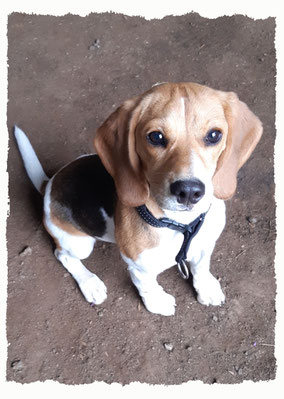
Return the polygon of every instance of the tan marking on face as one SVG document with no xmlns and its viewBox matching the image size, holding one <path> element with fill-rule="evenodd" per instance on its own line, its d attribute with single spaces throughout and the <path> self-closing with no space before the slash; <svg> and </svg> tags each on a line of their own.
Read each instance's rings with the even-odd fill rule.
<svg viewBox="0 0 284 399">
<path fill-rule="evenodd" d="M 171 207 L 163 209 L 182 210 L 169 191 L 170 184 L 176 180 L 193 178 L 200 179 L 200 174 L 205 177 L 205 196 L 194 206 L 195 210 L 201 209 L 209 200 L 206 185 L 214 188 L 214 195 L 222 199 L 230 198 L 236 189 L 237 179 L 237 172 L 250 155 L 262 134 L 262 126 L 260 121 L 238 97 L 235 93 L 219 91 L 193 83 L 163 83 L 138 96 L 126 101 L 112 113 L 96 132 L 94 143 L 96 150 L 104 165 L 115 181 L 118 197 L 127 206 L 134 207 L 144 204 L 150 198 L 154 199 L 160 207 L 170 202 Z M 166 148 L 151 145 L 146 136 L 152 131 L 158 131 L 164 134 L 168 142 Z M 219 130 L 223 133 L 222 139 L 214 145 L 206 145 L 204 139 L 211 128 Z"/>
<path fill-rule="evenodd" d="M 164 197 L 167 202 L 169 195 L 169 185 L 176 180 L 195 178 L 203 179 L 205 175 L 206 183 L 210 182 L 216 168 L 218 158 L 224 147 L 228 128 L 221 101 L 215 90 L 194 84 L 158 85 L 142 100 L 142 111 L 136 127 L 136 150 L 141 160 L 150 187 L 151 195 L 162 205 Z M 146 135 L 152 131 L 159 131 L 164 134 L 167 141 L 166 148 L 153 146 L 147 142 Z M 223 138 L 218 144 L 210 146 L 205 145 L 204 139 L 209 130 L 214 128 L 223 131 Z M 193 160 L 198 158 L 199 165 L 203 165 L 200 177 Z"/>
</svg>

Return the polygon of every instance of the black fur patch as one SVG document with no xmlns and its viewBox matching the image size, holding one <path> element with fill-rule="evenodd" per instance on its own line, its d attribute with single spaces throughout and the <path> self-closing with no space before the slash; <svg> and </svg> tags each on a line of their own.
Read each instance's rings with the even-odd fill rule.
<svg viewBox="0 0 284 399">
<path fill-rule="evenodd" d="M 97 155 L 89 155 L 77 159 L 63 168 L 54 178 L 51 191 L 52 205 L 52 211 L 62 220 L 72 224 L 79 230 L 84 232 L 91 236 L 102 237 L 106 231 L 106 224 L 100 209 L 103 208 L 109 217 L 113 217 L 116 201 L 116 192 L 114 182 L 112 178 L 104 167 L 100 159 Z"/>
</svg>

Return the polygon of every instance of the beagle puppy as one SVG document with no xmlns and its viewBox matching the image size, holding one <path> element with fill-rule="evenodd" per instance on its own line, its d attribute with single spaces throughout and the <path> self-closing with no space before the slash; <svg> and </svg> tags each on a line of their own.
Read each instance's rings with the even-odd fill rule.
<svg viewBox="0 0 284 399">
<path fill-rule="evenodd" d="M 158 275 L 175 264 L 176 256 L 185 241 L 181 232 L 171 228 L 159 228 L 151 220 L 159 221 L 165 218 L 175 224 L 189 225 L 201 215 L 205 215 L 198 232 L 186 247 L 186 254 L 198 300 L 203 305 L 220 305 L 226 300 L 219 282 L 210 272 L 210 258 L 216 242 L 225 225 L 225 209 L 224 200 L 231 198 L 237 187 L 237 172 L 250 156 L 262 134 L 262 123 L 233 92 L 218 91 L 195 83 L 163 83 L 154 86 L 144 93 L 126 101 L 112 113 L 96 132 L 94 140 L 95 154 L 80 157 L 62 168 L 50 180 L 46 175 L 27 137 L 19 128 L 15 126 L 15 136 L 28 174 L 34 185 L 44 196 L 44 225 L 56 243 L 55 256 L 75 279 L 85 298 L 91 304 L 100 304 L 107 298 L 107 288 L 98 276 L 86 269 L 81 260 L 89 256 L 97 239 L 117 243 L 122 257 L 127 264 L 130 275 L 148 311 L 165 316 L 175 315 L 175 298 L 164 291 L 157 281 Z M 143 206 L 149 216 L 138 211 Z M 183 258 L 184 271 L 187 264 Z"/>
</svg>

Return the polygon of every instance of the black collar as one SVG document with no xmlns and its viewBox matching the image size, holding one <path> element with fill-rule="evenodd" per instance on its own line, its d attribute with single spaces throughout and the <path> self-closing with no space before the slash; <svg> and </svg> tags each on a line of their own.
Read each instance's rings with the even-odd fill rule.
<svg viewBox="0 0 284 399">
<path fill-rule="evenodd" d="M 185 262 L 187 258 L 187 253 L 191 242 L 193 238 L 198 232 L 202 225 L 204 221 L 206 213 L 199 215 L 194 221 L 187 225 L 180 223 L 168 218 L 164 217 L 157 219 L 153 215 L 145 205 L 142 205 L 135 208 L 143 220 L 152 226 L 158 228 L 166 227 L 184 234 L 184 240 L 182 244 L 181 248 L 177 255 L 175 259 L 177 263 L 178 269 L 181 275 L 185 279 L 189 279 L 189 274 L 187 266 Z"/>
</svg>

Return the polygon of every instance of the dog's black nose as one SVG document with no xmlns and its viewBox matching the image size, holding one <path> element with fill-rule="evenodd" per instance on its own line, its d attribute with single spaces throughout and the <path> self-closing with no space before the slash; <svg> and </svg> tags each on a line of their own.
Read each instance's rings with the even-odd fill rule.
<svg viewBox="0 0 284 399">
<path fill-rule="evenodd" d="M 204 196 L 205 192 L 205 186 L 200 180 L 196 179 L 191 179 L 187 180 L 180 180 L 176 181 L 170 185 L 170 192 L 176 197 L 178 202 L 185 205 L 196 204 Z"/>
</svg>

